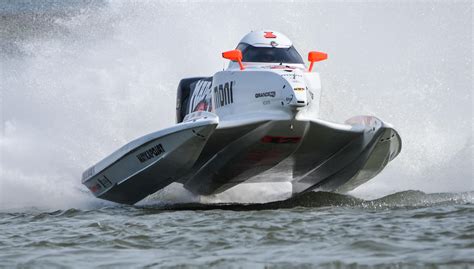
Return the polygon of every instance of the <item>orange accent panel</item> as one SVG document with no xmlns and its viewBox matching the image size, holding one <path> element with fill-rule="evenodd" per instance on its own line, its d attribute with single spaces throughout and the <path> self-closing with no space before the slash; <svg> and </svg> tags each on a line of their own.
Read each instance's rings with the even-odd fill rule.
<svg viewBox="0 0 474 269">
<path fill-rule="evenodd" d="M 242 63 L 242 52 L 239 50 L 230 50 L 232 51 L 227 51 L 222 53 L 222 56 L 223 58 L 238 62 L 240 67 L 240 70 L 244 70 L 244 67 Z"/>
<path fill-rule="evenodd" d="M 326 60 L 328 57 L 329 56 L 325 53 L 324 52 L 310 51 L 308 54 L 308 61 L 310 62 L 310 66 L 308 70 L 310 72 L 312 71 L 314 63 L 315 62 Z"/>
</svg>

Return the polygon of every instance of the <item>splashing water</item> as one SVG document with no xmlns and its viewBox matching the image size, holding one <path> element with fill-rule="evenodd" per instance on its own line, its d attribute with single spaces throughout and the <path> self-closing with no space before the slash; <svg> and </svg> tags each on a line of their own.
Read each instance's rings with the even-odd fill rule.
<svg viewBox="0 0 474 269">
<path fill-rule="evenodd" d="M 324 82 L 321 118 L 341 122 L 354 115 L 371 114 L 390 122 L 400 131 L 404 144 L 402 154 L 377 177 L 352 193 L 359 197 L 377 197 L 400 190 L 415 189 L 427 192 L 461 192 L 473 190 L 472 30 L 472 8 L 469 3 L 416 3 L 401 5 L 390 3 L 271 3 L 173 3 L 161 1 L 127 2 L 73 2 L 52 1 L 50 6 L 43 2 L 20 1 L 0 3 L 0 62 L 0 209 L 31 207 L 61 208 L 82 207 L 98 203 L 80 184 L 80 175 L 83 170 L 134 138 L 173 124 L 174 118 L 175 89 L 181 77 L 211 75 L 222 67 L 220 52 L 234 47 L 241 36 L 253 29 L 271 28 L 286 33 L 302 54 L 315 49 L 329 52 L 330 59 L 316 66 Z M 261 186 L 254 197 L 246 200 L 261 202 L 262 192 L 267 191 L 271 200 L 280 197 L 275 189 L 285 193 L 285 186 L 275 187 Z M 220 202 L 234 201 L 245 192 L 245 185 L 214 199 Z M 170 199 L 192 201 L 198 198 L 185 194 Z"/>
</svg>

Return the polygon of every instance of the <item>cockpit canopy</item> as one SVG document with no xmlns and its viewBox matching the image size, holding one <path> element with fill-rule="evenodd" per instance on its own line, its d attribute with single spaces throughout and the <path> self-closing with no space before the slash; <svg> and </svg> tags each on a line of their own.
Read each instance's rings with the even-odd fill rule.
<svg viewBox="0 0 474 269">
<path fill-rule="evenodd" d="M 295 46 L 291 46 L 287 48 L 271 47 L 258 47 L 250 45 L 246 43 L 239 43 L 236 49 L 240 50 L 242 53 L 242 62 L 251 62 L 274 63 L 304 64 L 303 59 L 294 47 Z"/>
</svg>

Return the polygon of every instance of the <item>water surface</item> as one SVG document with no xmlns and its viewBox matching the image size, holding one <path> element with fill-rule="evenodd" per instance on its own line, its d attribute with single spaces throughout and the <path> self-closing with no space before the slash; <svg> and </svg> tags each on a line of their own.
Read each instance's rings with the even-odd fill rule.
<svg viewBox="0 0 474 269">
<path fill-rule="evenodd" d="M 344 195 L 325 193 L 308 193 L 299 198 L 265 204 L 245 205 L 160 204 L 143 206 L 112 206 L 88 210 L 69 209 L 48 212 L 32 209 L 25 211 L 0 213 L 0 267 L 44 268 L 59 267 L 168 267 L 191 268 L 197 267 L 254 268 L 285 268 L 289 267 L 324 268 L 474 268 L 474 214 L 473 193 L 447 194 L 426 194 L 415 191 L 407 191 L 368 201 Z"/>
</svg>

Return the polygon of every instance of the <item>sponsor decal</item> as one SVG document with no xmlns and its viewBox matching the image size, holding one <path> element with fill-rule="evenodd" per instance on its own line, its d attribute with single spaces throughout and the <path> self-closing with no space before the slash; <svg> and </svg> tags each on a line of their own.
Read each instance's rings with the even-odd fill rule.
<svg viewBox="0 0 474 269">
<path fill-rule="evenodd" d="M 141 163 L 142 163 L 158 156 L 162 155 L 165 151 L 162 145 L 163 144 L 159 144 L 154 146 L 153 147 L 146 150 L 147 151 L 142 152 L 137 155 L 136 156 Z"/>
<path fill-rule="evenodd" d="M 211 111 L 212 105 L 211 91 L 212 85 L 212 81 L 200 80 L 196 83 L 193 93 L 189 108 L 191 112 L 202 111 Z"/>
<path fill-rule="evenodd" d="M 276 96 L 276 92 L 274 91 L 270 91 L 268 92 L 256 93 L 255 96 L 255 98 L 268 97 L 272 97 L 272 98 Z"/>
<path fill-rule="evenodd" d="M 300 74 L 292 73 L 287 73 L 285 74 L 281 74 L 282 77 L 295 79 L 304 77 Z"/>
<path fill-rule="evenodd" d="M 264 106 L 265 105 L 268 105 L 272 102 L 270 100 L 266 100 L 262 102 Z"/>
<path fill-rule="evenodd" d="M 298 143 L 301 139 L 301 137 L 294 137 L 276 136 L 264 136 L 261 140 L 262 143 L 270 143 L 281 144 Z"/>
<path fill-rule="evenodd" d="M 95 193 L 101 190 L 102 188 L 100 184 L 98 183 L 96 183 L 96 184 L 92 186 L 89 188 L 91 192 Z"/>
<path fill-rule="evenodd" d="M 303 77 L 301 74 L 297 74 L 293 72 L 294 73 L 291 73 L 281 74 L 281 77 L 286 78 L 284 79 L 291 80 L 293 82 L 301 82 L 301 81 Z"/>
<path fill-rule="evenodd" d="M 104 175 L 102 175 L 102 178 L 98 178 L 97 180 L 100 184 L 101 185 L 105 188 L 106 188 L 111 185 L 112 185 L 112 182 Z"/>
<path fill-rule="evenodd" d="M 304 91 L 305 89 L 306 88 L 298 87 L 293 89 L 296 91 Z"/>
<path fill-rule="evenodd" d="M 108 178 L 107 176 L 103 175 L 100 176 L 96 178 L 96 182 L 91 186 L 86 185 L 90 190 L 91 192 L 96 193 L 111 186 L 112 184 L 112 183 Z"/>
<path fill-rule="evenodd" d="M 215 105 L 216 108 L 222 107 L 233 103 L 233 89 L 234 81 L 230 81 L 232 82 L 227 82 L 214 87 L 214 91 Z"/>
</svg>

